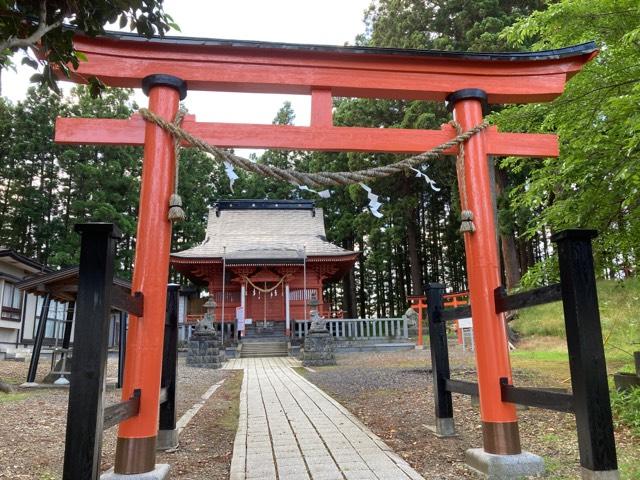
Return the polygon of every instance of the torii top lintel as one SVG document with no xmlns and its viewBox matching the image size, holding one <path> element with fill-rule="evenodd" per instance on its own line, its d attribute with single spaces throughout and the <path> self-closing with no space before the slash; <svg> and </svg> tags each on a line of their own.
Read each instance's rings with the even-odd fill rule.
<svg viewBox="0 0 640 480">
<path fill-rule="evenodd" d="M 170 74 L 185 80 L 190 90 L 204 90 L 267 93 L 308 94 L 316 88 L 331 89 L 332 96 L 374 98 L 411 99 L 443 101 L 450 92 L 466 88 L 479 88 L 487 93 L 489 103 L 522 103 L 548 101 L 560 95 L 568 78 L 580 70 L 582 66 L 597 54 L 597 48 L 592 42 L 561 49 L 537 52 L 475 53 L 357 47 L 341 47 L 180 37 L 146 38 L 130 34 L 113 34 L 97 38 L 75 35 L 74 47 L 85 54 L 89 61 L 81 63 L 74 80 L 81 81 L 94 75 L 110 86 L 137 88 L 145 76 L 158 73 Z"/>
<path fill-rule="evenodd" d="M 595 43 L 588 43 L 545 52 L 471 53 L 355 47 L 340 47 L 178 37 L 146 38 L 128 34 L 116 34 L 95 38 L 75 34 L 74 46 L 88 57 L 72 75 L 71 80 L 82 83 L 95 76 L 109 86 L 135 88 L 141 86 L 143 78 L 155 74 L 169 74 L 185 81 L 189 90 L 302 94 L 311 95 L 311 126 L 264 125 L 196 122 L 194 116 L 187 116 L 182 124 L 185 130 L 211 144 L 222 147 L 341 151 L 385 152 L 410 154 L 423 152 L 455 137 L 455 131 L 451 125 L 443 125 L 441 130 L 334 127 L 332 118 L 333 96 L 444 101 L 447 95 L 459 90 L 470 88 L 484 90 L 490 103 L 519 103 L 547 101 L 561 95 L 568 78 L 579 71 L 597 52 Z M 136 115 L 127 120 L 59 118 L 56 124 L 56 142 L 70 144 L 143 145 L 145 120 Z M 534 157 L 554 157 L 559 153 L 557 136 L 549 134 L 498 133 L 494 126 L 485 132 L 488 154 Z M 445 152 L 454 155 L 456 149 Z"/>
</svg>

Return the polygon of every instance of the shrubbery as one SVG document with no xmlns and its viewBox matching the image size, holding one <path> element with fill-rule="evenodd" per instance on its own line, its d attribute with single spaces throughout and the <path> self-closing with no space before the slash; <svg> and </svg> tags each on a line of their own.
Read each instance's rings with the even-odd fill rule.
<svg viewBox="0 0 640 480">
<path fill-rule="evenodd" d="M 611 402 L 616 423 L 629 427 L 635 436 L 640 437 L 640 388 L 633 388 L 625 392 L 613 391 L 611 395 Z"/>
</svg>

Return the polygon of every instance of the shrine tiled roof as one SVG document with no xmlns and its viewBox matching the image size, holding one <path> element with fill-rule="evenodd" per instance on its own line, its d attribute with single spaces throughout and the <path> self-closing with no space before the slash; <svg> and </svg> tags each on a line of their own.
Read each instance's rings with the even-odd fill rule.
<svg viewBox="0 0 640 480">
<path fill-rule="evenodd" d="M 274 201 L 266 203 L 267 208 L 210 208 L 205 238 L 201 244 L 193 248 L 171 254 L 174 260 L 187 259 L 226 258 L 227 261 L 240 263 L 253 260 L 287 260 L 297 263 L 306 257 L 323 256 L 353 256 L 355 252 L 342 248 L 331 243 L 326 238 L 323 212 L 322 208 L 314 208 L 312 203 L 305 203 L 302 208 L 277 208 L 278 204 Z"/>
</svg>

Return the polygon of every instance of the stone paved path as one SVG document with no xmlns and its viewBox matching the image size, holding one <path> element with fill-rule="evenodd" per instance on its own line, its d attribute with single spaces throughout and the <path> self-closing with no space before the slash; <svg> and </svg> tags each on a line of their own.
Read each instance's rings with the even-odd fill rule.
<svg viewBox="0 0 640 480">
<path fill-rule="evenodd" d="M 298 361 L 288 358 L 231 359 L 223 368 L 230 369 L 243 369 L 245 373 L 242 386 L 238 432 L 236 436 L 231 467 L 231 480 L 308 480 L 357 480 L 366 479 L 393 480 L 424 479 L 340 404 L 294 371 L 291 367 L 301 365 Z"/>
</svg>

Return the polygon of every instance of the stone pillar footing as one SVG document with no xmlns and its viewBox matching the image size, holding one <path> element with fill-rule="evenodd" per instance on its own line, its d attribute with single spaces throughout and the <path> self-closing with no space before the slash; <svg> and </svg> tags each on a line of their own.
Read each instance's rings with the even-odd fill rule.
<svg viewBox="0 0 640 480">
<path fill-rule="evenodd" d="M 177 428 L 172 430 L 159 430 L 157 438 L 156 449 L 160 451 L 169 450 L 177 447 L 179 442 L 179 437 Z"/>
<path fill-rule="evenodd" d="M 435 432 L 438 437 L 453 437 L 457 436 L 456 434 L 454 420 L 453 418 L 436 418 Z"/>
<path fill-rule="evenodd" d="M 481 448 L 470 449 L 465 452 L 465 460 L 469 468 L 479 475 L 483 478 L 491 480 L 512 480 L 519 479 L 530 476 L 539 475 L 544 472 L 544 462 L 542 458 L 534 454 L 524 451 L 519 454 L 511 455 L 498 455 L 487 453 Z"/>
<path fill-rule="evenodd" d="M 619 470 L 599 471 L 593 471 L 582 467 L 581 470 L 581 476 L 582 480 L 620 480 Z"/>
<path fill-rule="evenodd" d="M 170 466 L 167 464 L 156 464 L 155 469 L 149 472 L 133 474 L 121 474 L 113 473 L 113 468 L 101 475 L 100 480 L 164 480 L 169 478 L 169 472 Z"/>
</svg>

